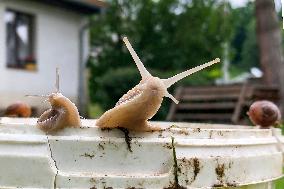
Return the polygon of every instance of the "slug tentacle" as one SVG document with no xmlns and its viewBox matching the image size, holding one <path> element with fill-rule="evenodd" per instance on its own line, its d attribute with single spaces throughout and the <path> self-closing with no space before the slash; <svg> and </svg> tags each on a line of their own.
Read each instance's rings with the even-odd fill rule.
<svg viewBox="0 0 284 189">
<path fill-rule="evenodd" d="M 124 95 L 119 99 L 114 108 L 111 109 L 106 112 L 97 120 L 96 125 L 102 128 L 114 128 L 121 127 L 137 131 L 146 131 L 159 130 L 160 127 L 150 124 L 147 120 L 152 118 L 156 114 L 162 103 L 163 97 L 167 97 L 171 99 L 176 103 L 179 101 L 173 97 L 167 90 L 170 86 L 183 78 L 214 64 L 221 60 L 218 58 L 212 61 L 183 72 L 172 77 L 167 79 L 161 79 L 157 77 L 152 76 L 146 69 L 134 50 L 126 37 L 124 37 L 123 40 L 130 53 L 133 58 L 136 65 L 142 77 L 140 83 L 130 90 Z"/>
<path fill-rule="evenodd" d="M 168 88 L 173 85 L 173 84 L 186 77 L 203 69 L 219 62 L 221 61 L 219 60 L 221 59 L 217 58 L 214 60 L 209 62 L 198 66 L 183 72 L 176 75 L 167 79 L 162 79 L 162 80 L 164 83 L 166 87 L 167 88 Z"/>
<path fill-rule="evenodd" d="M 177 105 L 179 102 L 176 98 L 167 91 L 165 95 L 165 97 L 167 97 L 174 101 Z"/>
<path fill-rule="evenodd" d="M 60 80 L 59 75 L 59 69 L 57 66 L 56 71 L 56 81 L 55 85 L 56 93 L 59 93 L 59 86 L 60 88 L 59 83 L 59 78 Z"/>
<path fill-rule="evenodd" d="M 142 78 L 142 79 L 146 79 L 146 78 L 151 76 L 151 75 L 144 66 L 140 59 L 132 47 L 129 41 L 128 41 L 127 37 L 124 37 L 123 40 L 126 46 L 134 60 L 137 66 L 139 71 Z"/>
<path fill-rule="evenodd" d="M 214 64 L 220 62 L 220 60 L 221 59 L 217 58 L 214 60 L 209 62 L 198 66 L 191 69 L 185 71 L 167 79 L 162 79 L 163 82 L 166 88 L 168 88 L 173 85 L 173 84 L 186 77 L 201 70 Z M 171 99 L 177 104 L 180 102 L 177 100 L 167 91 L 167 92 L 165 96 Z"/>
</svg>

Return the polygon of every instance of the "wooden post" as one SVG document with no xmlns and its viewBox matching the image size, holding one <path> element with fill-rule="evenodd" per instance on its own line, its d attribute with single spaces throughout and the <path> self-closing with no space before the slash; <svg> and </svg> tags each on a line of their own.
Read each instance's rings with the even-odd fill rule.
<svg viewBox="0 0 284 189">
<path fill-rule="evenodd" d="M 282 115 L 284 118 L 284 66 L 281 43 L 282 41 L 280 30 L 281 26 L 278 21 L 275 9 L 274 0 L 256 0 L 255 3 L 257 32 L 259 51 L 260 49 L 260 63 L 264 74 L 263 78 L 264 84 L 271 85 L 277 84 L 280 88 L 280 99 Z"/>
</svg>

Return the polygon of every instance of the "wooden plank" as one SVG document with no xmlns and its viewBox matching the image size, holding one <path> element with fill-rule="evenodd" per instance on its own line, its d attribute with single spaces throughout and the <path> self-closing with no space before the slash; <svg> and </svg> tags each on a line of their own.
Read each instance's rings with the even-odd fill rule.
<svg viewBox="0 0 284 189">
<path fill-rule="evenodd" d="M 242 86 L 242 84 L 237 84 L 233 85 L 215 85 L 199 86 L 186 86 L 185 85 L 184 90 L 191 89 L 198 89 L 196 90 L 201 89 L 199 90 L 208 89 L 214 89 L 212 90 L 216 89 L 225 88 L 230 89 L 241 88 Z"/>
<path fill-rule="evenodd" d="M 226 94 L 222 93 L 218 94 L 213 94 L 207 93 L 209 94 L 205 94 L 199 95 L 191 94 L 183 95 L 181 98 L 181 100 L 188 101 L 198 101 L 215 100 L 237 100 L 239 96 L 239 94 Z"/>
<path fill-rule="evenodd" d="M 229 93 L 239 93 L 241 90 L 241 86 L 227 87 L 217 86 L 215 87 L 187 87 L 183 89 L 183 93 L 186 94 L 190 94 L 193 93 L 191 94 L 209 93 L 207 92 L 214 93 L 224 92 Z"/>
<path fill-rule="evenodd" d="M 269 99 L 267 98 L 272 99 L 279 99 L 279 95 L 277 93 L 273 92 L 264 92 L 256 91 L 253 95 L 252 99 L 253 98 L 262 99 Z"/>
<path fill-rule="evenodd" d="M 185 90 L 184 89 L 183 94 L 205 94 L 203 93 L 207 94 L 205 93 L 217 94 L 222 93 L 233 94 L 237 93 L 239 94 L 241 90 L 241 89 L 230 90 L 226 89 L 220 89 L 216 90 L 201 90 L 203 91 L 195 90 Z"/>
<path fill-rule="evenodd" d="M 256 100 L 251 100 L 253 99 L 249 100 L 246 100 L 244 104 L 244 106 L 250 107 Z M 265 100 L 269 100 L 273 102 L 278 106 L 280 106 L 279 101 L 271 99 L 267 99 Z"/>
<path fill-rule="evenodd" d="M 169 112 L 167 116 L 166 120 L 170 121 L 172 120 L 177 108 L 177 103 L 176 105 L 173 101 L 171 104 L 171 106 Z M 183 87 L 178 87 L 175 91 L 174 97 L 178 100 L 180 100 L 181 92 L 182 94 Z"/>
<path fill-rule="evenodd" d="M 266 85 L 252 85 L 254 88 L 254 90 L 277 90 L 278 91 L 279 90 L 279 86 L 275 85 L 270 86 Z"/>
<path fill-rule="evenodd" d="M 231 102 L 214 102 L 210 103 L 206 102 L 201 102 L 199 103 L 181 103 L 177 105 L 177 109 L 185 109 L 192 110 L 197 109 L 195 110 L 212 109 L 230 109 L 235 108 L 236 104 L 237 103 Z"/>
<path fill-rule="evenodd" d="M 174 115 L 175 120 L 230 120 L 232 116 L 232 114 L 230 113 L 215 114 L 209 113 L 200 113 L 196 114 L 184 113 L 178 113 Z"/>
</svg>

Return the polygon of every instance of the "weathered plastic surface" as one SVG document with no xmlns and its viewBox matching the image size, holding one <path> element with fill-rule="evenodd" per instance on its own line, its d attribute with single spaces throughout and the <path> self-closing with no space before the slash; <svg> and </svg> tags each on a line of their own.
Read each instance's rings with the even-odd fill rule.
<svg viewBox="0 0 284 189">
<path fill-rule="evenodd" d="M 109 187 L 116 188 L 151 188 L 155 189 L 173 187 L 177 184 L 189 188 L 201 188 L 224 187 L 246 189 L 270 189 L 274 188 L 272 181 L 282 176 L 282 153 L 279 147 L 280 134 L 277 140 L 271 129 L 259 129 L 237 126 L 159 122 L 154 122 L 168 129 L 160 132 L 130 133 L 131 138 L 131 153 L 128 149 L 122 131 L 116 129 L 103 131 L 95 126 L 95 120 L 83 120 L 83 127 L 75 129 L 66 129 L 52 136 L 41 132 L 35 125 L 37 119 L 21 119 L 1 118 L 0 123 L 0 188 L 77 188 L 105 188 Z M 175 141 L 172 146 L 172 136 Z"/>
</svg>

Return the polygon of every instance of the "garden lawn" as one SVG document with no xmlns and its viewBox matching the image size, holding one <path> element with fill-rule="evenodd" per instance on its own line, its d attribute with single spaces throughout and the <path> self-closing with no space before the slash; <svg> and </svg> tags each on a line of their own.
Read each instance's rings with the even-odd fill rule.
<svg viewBox="0 0 284 189">
<path fill-rule="evenodd" d="M 284 178 L 280 179 L 276 182 L 276 189 L 284 189 Z"/>
</svg>

